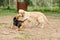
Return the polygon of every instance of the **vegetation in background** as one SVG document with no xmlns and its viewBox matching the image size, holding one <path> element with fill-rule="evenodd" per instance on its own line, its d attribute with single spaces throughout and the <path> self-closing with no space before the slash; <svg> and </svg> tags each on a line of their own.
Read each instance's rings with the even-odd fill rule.
<svg viewBox="0 0 60 40">
<path fill-rule="evenodd" d="M 59 7 L 53 7 L 52 9 L 48 7 L 42 7 L 38 6 L 35 8 L 31 6 L 29 6 L 28 9 L 28 11 L 36 11 L 47 12 L 60 12 L 60 11 Z"/>
<path fill-rule="evenodd" d="M 54 18 L 58 18 L 59 20 L 60 16 L 60 13 L 59 8 L 54 8 L 54 10 L 50 9 L 52 10 L 46 8 L 46 9 L 41 7 L 40 9 L 38 8 L 34 8 L 29 6 L 28 9 L 28 11 L 36 11 L 42 12 L 47 16 L 54 16 Z M 0 16 L 5 16 L 9 15 L 12 16 L 16 14 L 17 14 L 17 13 L 16 9 L 12 9 L 0 8 Z M 36 9 L 37 10 L 35 10 L 35 9 Z M 55 11 L 55 9 L 56 9 L 56 10 Z"/>
<path fill-rule="evenodd" d="M 60 0 L 27 0 L 28 4 L 28 8 L 27 11 L 33 11 L 46 12 L 55 12 L 59 14 L 60 14 Z M 0 15 L 13 15 L 17 13 L 16 8 L 17 10 L 16 4 L 16 0 L 9 0 L 11 1 L 7 0 L 0 0 Z"/>
<path fill-rule="evenodd" d="M 10 9 L 4 8 L 0 8 L 0 16 L 2 16 L 6 15 L 4 16 L 9 15 L 15 15 L 16 13 L 16 9 Z"/>
</svg>

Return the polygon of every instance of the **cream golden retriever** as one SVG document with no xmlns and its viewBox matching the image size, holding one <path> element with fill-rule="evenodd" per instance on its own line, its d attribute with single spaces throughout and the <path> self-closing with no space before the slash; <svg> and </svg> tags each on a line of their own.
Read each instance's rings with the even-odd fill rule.
<svg viewBox="0 0 60 40">
<path fill-rule="evenodd" d="M 26 19 L 30 21 L 31 20 L 28 18 L 33 18 L 38 22 L 38 26 L 40 24 L 42 29 L 43 27 L 44 29 L 44 24 L 49 24 L 47 17 L 42 13 L 40 12 L 28 12 L 21 9 L 19 11 L 20 18 L 21 16 L 23 21 L 24 20 Z"/>
</svg>

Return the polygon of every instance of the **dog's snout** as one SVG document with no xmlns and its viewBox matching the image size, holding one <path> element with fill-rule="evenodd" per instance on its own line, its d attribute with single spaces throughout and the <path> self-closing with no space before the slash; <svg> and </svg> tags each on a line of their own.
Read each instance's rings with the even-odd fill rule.
<svg viewBox="0 0 60 40">
<path fill-rule="evenodd" d="M 23 15 L 19 14 L 19 18 L 20 17 Z"/>
</svg>

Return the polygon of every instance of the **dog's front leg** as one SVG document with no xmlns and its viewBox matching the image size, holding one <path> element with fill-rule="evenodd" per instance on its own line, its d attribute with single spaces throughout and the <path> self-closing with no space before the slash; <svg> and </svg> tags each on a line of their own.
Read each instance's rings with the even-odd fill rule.
<svg viewBox="0 0 60 40">
<path fill-rule="evenodd" d="M 18 31 L 20 31 L 20 27 L 18 27 Z"/>
<path fill-rule="evenodd" d="M 18 29 L 19 32 L 22 28 L 22 26 L 19 26 Z"/>
<path fill-rule="evenodd" d="M 14 29 L 13 28 L 14 26 L 13 22 L 10 22 L 10 28 Z"/>
<path fill-rule="evenodd" d="M 20 31 L 22 27 L 22 24 L 19 23 L 18 26 L 18 31 Z"/>
<path fill-rule="evenodd" d="M 14 24 L 12 22 L 11 28 L 13 29 L 14 28 Z"/>
</svg>

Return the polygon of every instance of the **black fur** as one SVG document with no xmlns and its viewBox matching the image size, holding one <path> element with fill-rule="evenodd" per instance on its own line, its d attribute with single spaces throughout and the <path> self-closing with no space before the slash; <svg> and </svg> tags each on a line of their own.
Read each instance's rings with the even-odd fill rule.
<svg viewBox="0 0 60 40">
<path fill-rule="evenodd" d="M 15 18 L 17 17 L 14 17 L 13 20 L 13 24 L 18 27 L 20 27 L 24 21 L 22 21 Z"/>
<path fill-rule="evenodd" d="M 24 21 L 18 20 L 15 16 L 13 19 L 13 24 L 19 28 L 21 27 L 23 22 L 27 20 L 26 18 Z"/>
</svg>

